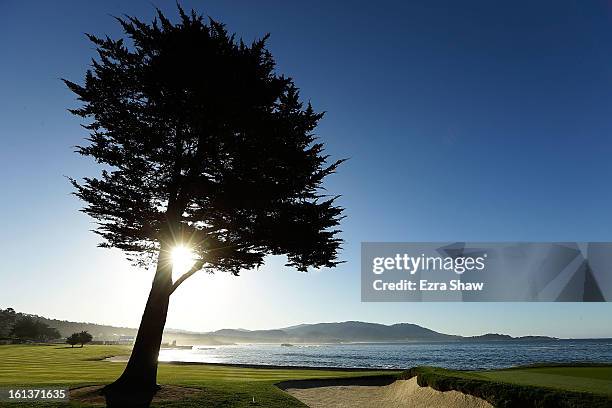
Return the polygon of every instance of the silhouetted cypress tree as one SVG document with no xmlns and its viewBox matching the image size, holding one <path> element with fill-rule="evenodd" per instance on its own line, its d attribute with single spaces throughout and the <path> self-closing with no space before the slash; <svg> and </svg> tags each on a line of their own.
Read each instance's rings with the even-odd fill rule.
<svg viewBox="0 0 612 408">
<path fill-rule="evenodd" d="M 74 345 L 79 344 L 79 333 L 74 333 L 67 337 L 66 342 L 67 344 L 71 345 L 72 349 L 74 346 Z"/>
<path fill-rule="evenodd" d="M 76 148 L 81 155 L 91 156 L 104 166 L 100 177 L 71 180 L 77 195 L 87 203 L 83 211 L 97 220 L 96 232 L 104 239 L 101 246 L 118 248 L 126 252 L 131 260 L 143 267 L 157 261 L 156 271 L 133 351 L 123 375 L 107 389 L 107 394 L 152 391 L 156 386 L 157 360 L 170 296 L 183 281 L 198 270 L 237 273 L 262 265 L 265 255 L 287 255 L 289 265 L 305 272 L 310 267 L 332 267 L 338 264 L 337 256 L 341 241 L 337 236 L 342 209 L 334 204 L 335 197 L 321 195 L 321 184 L 324 178 L 335 171 L 341 160 L 330 163 L 313 131 L 323 115 L 302 104 L 292 79 L 275 73 L 275 61 L 266 47 L 267 36 L 249 45 L 229 34 L 224 25 L 211 19 L 205 20 L 192 11 L 188 16 L 179 6 L 180 21 L 174 25 L 160 11 L 150 25 L 132 17 L 117 18 L 132 43 L 87 35 L 97 48 L 98 57 L 86 74 L 84 85 L 63 80 L 83 104 L 71 112 L 86 119 L 85 127 L 89 132 L 88 144 Z M 188 245 L 197 256 L 194 267 L 173 283 L 170 251 L 177 245 Z"/>
<path fill-rule="evenodd" d="M 78 333 L 77 334 L 78 343 L 80 343 L 82 348 L 83 347 L 85 343 L 86 344 L 92 341 L 93 340 L 93 336 L 89 333 L 86 331 L 82 331 Z"/>
</svg>

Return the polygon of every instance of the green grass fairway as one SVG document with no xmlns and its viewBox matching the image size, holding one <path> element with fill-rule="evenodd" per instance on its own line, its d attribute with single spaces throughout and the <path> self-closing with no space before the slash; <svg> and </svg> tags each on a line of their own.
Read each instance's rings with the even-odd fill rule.
<svg viewBox="0 0 612 408">
<path fill-rule="evenodd" d="M 495 381 L 505 382 L 514 384 L 547 387 L 578 392 L 584 392 L 607 395 L 612 397 L 612 366 L 600 367 L 544 367 L 475 372 L 480 377 Z"/>
<path fill-rule="evenodd" d="M 164 407 L 254 407 L 251 403 L 253 396 L 260 407 L 306 407 L 302 403 L 274 386 L 277 382 L 291 379 L 332 378 L 371 375 L 390 374 L 389 372 L 355 371 L 331 371 L 323 370 L 246 368 L 211 365 L 184 365 L 160 364 L 158 379 L 159 383 L 196 387 L 205 389 L 206 399 L 159 404 Z M 121 374 L 124 363 L 101 361 L 105 357 L 129 353 L 129 348 L 120 346 L 86 346 L 81 349 L 55 345 L 49 346 L 11 345 L 0 347 L 0 387 L 17 386 L 56 386 L 71 387 L 90 384 L 103 384 L 111 382 Z M 82 406 L 74 402 L 70 404 L 35 404 L 38 407 Z M 0 403 L 2 407 L 17 407 L 25 404 Z"/>
</svg>

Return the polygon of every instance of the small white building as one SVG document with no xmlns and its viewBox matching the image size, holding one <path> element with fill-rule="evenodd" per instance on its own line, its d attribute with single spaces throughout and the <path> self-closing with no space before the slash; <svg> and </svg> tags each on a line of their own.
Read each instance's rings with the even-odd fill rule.
<svg viewBox="0 0 612 408">
<path fill-rule="evenodd" d="M 124 345 L 133 345 L 135 340 L 135 336 L 120 335 L 118 340 L 117 343 L 117 344 Z"/>
</svg>

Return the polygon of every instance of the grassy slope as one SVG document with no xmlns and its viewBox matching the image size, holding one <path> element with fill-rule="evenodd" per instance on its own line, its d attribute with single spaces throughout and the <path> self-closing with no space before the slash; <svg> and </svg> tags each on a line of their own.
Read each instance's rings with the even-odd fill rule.
<svg viewBox="0 0 612 408">
<path fill-rule="evenodd" d="M 405 378 L 417 376 L 419 385 L 430 386 L 441 391 L 456 390 L 480 397 L 490 402 L 497 407 L 509 408 L 518 407 L 612 407 L 612 366 L 581 366 L 577 367 L 567 366 L 556 366 L 552 367 L 531 367 L 484 371 L 460 371 L 429 367 L 421 367 L 409 370 L 401 376 Z"/>
<path fill-rule="evenodd" d="M 360 372 L 290 369 L 265 369 L 202 365 L 182 365 L 160 364 L 158 381 L 162 384 L 173 384 L 205 388 L 207 396 L 205 400 L 167 404 L 159 406 L 178 407 L 204 406 L 217 407 L 252 407 L 251 401 L 254 395 L 259 407 L 305 407 L 299 401 L 275 387 L 274 383 L 288 379 L 331 378 L 371 375 L 379 374 L 371 371 Z M 80 385 L 109 383 L 121 373 L 125 363 L 99 361 L 107 356 L 123 354 L 129 354 L 129 348 L 120 346 L 87 346 L 81 349 L 59 346 L 38 346 L 16 345 L 14 346 L 0 346 L 0 387 L 15 386 L 47 386 L 54 385 L 68 387 Z M 66 404 L 35 404 L 39 407 L 66 406 Z M 0 403 L 0 407 L 19 406 L 16 404 Z"/>
<path fill-rule="evenodd" d="M 489 380 L 507 382 L 515 384 L 549 387 L 578 392 L 587 392 L 612 396 L 612 366 L 607 367 L 544 367 L 478 372 L 480 376 Z"/>
</svg>

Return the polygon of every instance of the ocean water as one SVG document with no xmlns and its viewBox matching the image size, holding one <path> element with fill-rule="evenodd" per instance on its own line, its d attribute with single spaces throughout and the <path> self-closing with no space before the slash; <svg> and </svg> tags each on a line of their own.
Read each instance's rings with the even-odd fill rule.
<svg viewBox="0 0 612 408">
<path fill-rule="evenodd" d="M 519 342 L 435 343 L 418 343 L 396 344 L 383 343 L 369 344 L 347 344 L 295 345 L 291 347 L 267 344 L 216 346 L 195 346 L 191 349 L 161 349 L 159 361 L 171 361 L 292 366 L 381 368 L 396 368 L 403 369 L 416 366 L 429 365 L 457 369 L 481 369 L 502 368 L 533 363 L 550 362 L 603 362 L 612 363 L 612 339 L 605 340 L 572 340 Z"/>
</svg>

